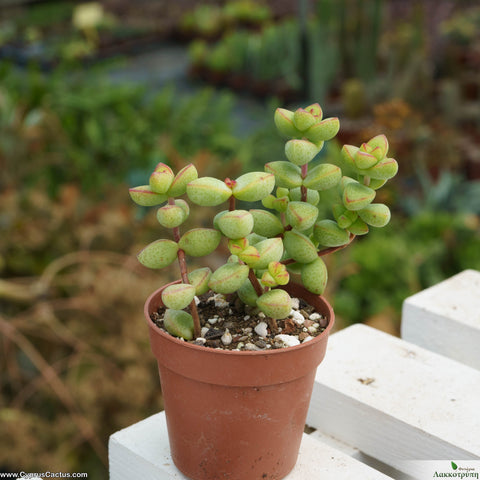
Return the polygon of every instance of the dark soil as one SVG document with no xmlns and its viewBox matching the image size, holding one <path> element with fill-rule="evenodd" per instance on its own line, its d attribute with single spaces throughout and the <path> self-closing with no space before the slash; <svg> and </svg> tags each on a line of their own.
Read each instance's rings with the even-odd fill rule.
<svg viewBox="0 0 480 480">
<path fill-rule="evenodd" d="M 199 298 L 197 306 L 202 328 L 202 336 L 189 342 L 197 345 L 228 350 L 263 350 L 284 348 L 305 342 L 310 340 L 324 331 L 327 325 L 327 319 L 315 312 L 313 308 L 302 300 L 293 299 L 293 308 L 290 316 L 285 319 L 276 321 L 276 325 L 267 319 L 264 314 L 256 308 L 245 306 L 236 296 L 230 300 L 221 295 L 208 293 Z M 164 307 L 151 315 L 152 321 L 160 328 L 164 330 L 163 321 Z"/>
</svg>

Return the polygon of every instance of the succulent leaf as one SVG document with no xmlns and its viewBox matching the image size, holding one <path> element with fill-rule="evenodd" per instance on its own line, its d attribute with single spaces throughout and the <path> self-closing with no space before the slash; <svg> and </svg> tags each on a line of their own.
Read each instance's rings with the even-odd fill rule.
<svg viewBox="0 0 480 480">
<path fill-rule="evenodd" d="M 167 331 L 172 335 L 178 337 L 184 338 L 186 340 L 192 340 L 194 333 L 194 325 L 192 316 L 189 313 L 182 310 L 167 309 L 164 316 L 164 326 Z"/>
<path fill-rule="evenodd" d="M 286 217 L 287 221 L 291 226 L 299 231 L 307 230 L 309 228 L 314 224 L 318 216 L 318 209 L 314 206 L 308 203 L 299 201 L 293 201 L 288 204 L 286 212 Z"/>
<path fill-rule="evenodd" d="M 344 145 L 341 150 L 341 156 L 346 165 L 356 170 L 357 168 L 354 160 L 356 155 L 359 150 L 359 148 L 351 145 Z"/>
<path fill-rule="evenodd" d="M 283 136 L 288 137 L 296 137 L 301 135 L 301 133 L 295 126 L 293 122 L 294 112 L 281 108 L 277 108 L 274 115 L 274 122 L 278 130 Z"/>
<path fill-rule="evenodd" d="M 384 179 L 375 179 L 371 178 L 369 183 L 368 186 L 373 189 L 376 190 L 382 187 L 388 181 Z"/>
<path fill-rule="evenodd" d="M 315 157 L 321 149 L 321 145 L 320 147 L 313 143 L 307 140 L 294 139 L 287 142 L 285 146 L 285 153 L 289 161 L 298 166 L 300 166 L 308 163 L 315 158 Z"/>
<path fill-rule="evenodd" d="M 181 310 L 185 308 L 190 304 L 193 299 L 195 295 L 195 287 L 190 284 L 181 283 L 177 284 L 171 285 L 165 288 L 162 293 L 162 301 L 167 308 L 177 310 Z"/>
<path fill-rule="evenodd" d="M 273 261 L 278 261 L 282 258 L 283 252 L 283 243 L 281 239 L 277 237 L 275 238 L 268 238 L 265 240 L 259 242 L 254 246 L 257 248 L 260 258 L 258 262 L 255 267 L 257 269 L 262 269 L 267 268 L 269 263 Z"/>
<path fill-rule="evenodd" d="M 363 221 L 369 225 L 375 227 L 383 227 L 389 223 L 391 217 L 391 213 L 389 209 L 386 205 L 382 204 L 371 204 L 366 207 L 358 212 L 358 214 Z"/>
<path fill-rule="evenodd" d="M 252 268 L 256 266 L 258 263 L 260 259 L 260 255 L 256 247 L 252 245 L 246 248 L 240 253 L 238 254 L 238 258 Z"/>
<path fill-rule="evenodd" d="M 307 196 L 306 200 L 309 204 L 314 205 L 314 206 L 318 204 L 320 200 L 320 196 L 318 191 L 316 190 L 308 189 L 307 187 Z M 298 187 L 291 190 L 290 189 L 289 196 L 290 200 L 295 201 L 301 201 L 302 196 L 301 187 Z"/>
<path fill-rule="evenodd" d="M 182 195 L 186 193 L 187 185 L 194 180 L 198 179 L 198 172 L 193 164 L 189 164 L 180 170 L 175 177 L 168 191 L 168 196 L 173 197 L 177 197 Z"/>
<path fill-rule="evenodd" d="M 367 234 L 369 232 L 369 228 L 367 224 L 359 217 L 356 221 L 352 223 L 348 229 L 351 233 L 358 236 Z"/>
<path fill-rule="evenodd" d="M 184 233 L 179 242 L 178 245 L 187 255 L 198 257 L 207 255 L 213 252 L 218 246 L 222 236 L 217 230 L 205 228 L 195 228 Z"/>
<path fill-rule="evenodd" d="M 339 120 L 337 117 L 332 117 L 323 120 L 320 122 L 310 127 L 304 134 L 306 138 L 315 143 L 322 141 L 327 141 L 331 139 L 336 136 L 338 132 L 340 127 Z"/>
<path fill-rule="evenodd" d="M 378 163 L 378 161 L 376 157 L 370 153 L 367 153 L 360 150 L 358 150 L 354 158 L 355 165 L 358 169 L 362 170 L 367 169 L 372 167 Z"/>
<path fill-rule="evenodd" d="M 289 200 L 287 197 L 283 197 L 279 198 L 276 198 L 273 202 L 273 207 L 276 211 L 281 212 L 285 212 L 288 206 Z"/>
<path fill-rule="evenodd" d="M 152 191 L 149 185 L 144 185 L 128 189 L 130 196 L 135 203 L 141 206 L 154 206 L 159 205 L 167 201 L 168 197 L 166 195 L 155 193 L 157 192 Z"/>
<path fill-rule="evenodd" d="M 316 123 L 315 116 L 307 111 L 299 107 L 294 113 L 293 118 L 293 122 L 295 127 L 302 132 L 308 129 Z"/>
<path fill-rule="evenodd" d="M 188 217 L 190 213 L 190 208 L 188 204 L 185 200 L 181 199 L 177 199 L 176 201 L 175 199 L 175 205 L 176 205 L 182 208 L 185 214 L 185 218 L 189 218 Z"/>
<path fill-rule="evenodd" d="M 257 302 L 258 296 L 254 288 L 249 279 L 247 279 L 238 290 L 237 293 L 241 301 L 247 305 L 255 307 Z"/>
<path fill-rule="evenodd" d="M 391 158 L 385 158 L 379 162 L 371 168 L 362 171 L 361 173 L 370 177 L 373 179 L 382 180 L 387 180 L 394 177 L 398 171 L 398 164 L 395 159 Z"/>
<path fill-rule="evenodd" d="M 148 245 L 142 250 L 141 250 L 137 256 L 138 260 L 146 267 L 154 269 L 161 269 L 171 264 L 177 257 L 178 246 L 176 242 L 165 239 L 161 239 L 153 242 Z"/>
<path fill-rule="evenodd" d="M 337 166 L 332 164 L 325 163 L 317 166 L 310 170 L 303 182 L 304 186 L 311 189 L 323 191 L 335 187 L 340 181 L 342 177 L 341 169 Z"/>
<path fill-rule="evenodd" d="M 285 249 L 291 258 L 300 263 L 309 263 L 316 259 L 318 254 L 316 247 L 309 238 L 301 233 L 294 230 L 285 232 L 283 242 Z"/>
<path fill-rule="evenodd" d="M 205 293 L 209 290 L 208 283 L 210 279 L 212 273 L 209 267 L 200 268 L 192 271 L 188 274 L 188 279 L 190 283 L 194 286 L 195 290 L 195 295 L 201 295 Z"/>
<path fill-rule="evenodd" d="M 158 222 L 164 227 L 168 228 L 172 228 L 177 227 L 183 223 L 186 219 L 185 210 L 181 206 L 177 205 L 165 205 L 157 210 L 157 214 L 156 214 Z"/>
<path fill-rule="evenodd" d="M 246 237 L 249 243 L 249 245 L 255 245 L 264 240 L 266 240 L 266 237 L 259 235 L 255 233 L 252 233 Z"/>
<path fill-rule="evenodd" d="M 209 282 L 209 286 L 214 292 L 225 294 L 233 293 L 239 289 L 248 278 L 249 270 L 249 266 L 236 263 L 227 263 L 217 269 L 211 276 Z"/>
<path fill-rule="evenodd" d="M 268 266 L 268 272 L 272 277 L 278 285 L 286 285 L 289 281 L 289 275 L 287 269 L 285 265 L 279 262 L 270 262 Z"/>
<path fill-rule="evenodd" d="M 314 231 L 314 238 L 320 245 L 328 247 L 335 247 L 345 245 L 349 240 L 349 233 L 343 229 L 333 220 L 326 219 L 320 221 L 315 224 Z"/>
<path fill-rule="evenodd" d="M 172 170 L 169 166 L 165 164 L 160 162 L 156 167 L 152 174 L 150 175 L 149 182 L 150 187 L 153 191 L 157 193 L 164 194 L 168 191 L 172 183 L 174 178 L 174 174 Z"/>
<path fill-rule="evenodd" d="M 271 173 L 275 176 L 276 185 L 279 187 L 288 188 L 288 189 L 298 187 L 302 185 L 301 169 L 297 166 L 289 162 L 285 161 L 277 161 L 273 162 L 270 162 L 265 165 L 265 171 Z"/>
<path fill-rule="evenodd" d="M 384 158 L 388 154 L 389 144 L 387 137 L 383 134 L 374 137 L 366 143 L 372 148 L 371 154 L 378 148 L 375 156 L 380 160 Z"/>
<path fill-rule="evenodd" d="M 262 276 L 260 280 L 261 284 L 267 287 L 274 287 L 278 286 L 278 284 L 273 277 L 268 271 L 265 271 L 262 275 Z"/>
<path fill-rule="evenodd" d="M 235 210 L 231 211 L 228 211 L 219 218 L 217 224 L 222 233 L 227 237 L 231 239 L 239 239 L 245 237 L 251 233 L 254 225 L 254 219 L 251 213 L 245 210 Z"/>
<path fill-rule="evenodd" d="M 250 212 L 254 220 L 253 231 L 255 233 L 262 236 L 271 238 L 283 232 L 284 229 L 282 223 L 279 218 L 270 212 L 265 210 L 257 209 L 251 209 Z"/>
<path fill-rule="evenodd" d="M 316 119 L 317 123 L 321 121 L 323 117 L 323 112 L 321 107 L 319 103 L 315 103 L 305 107 L 306 111 L 314 115 Z"/>
<path fill-rule="evenodd" d="M 238 239 L 229 239 L 228 242 L 228 246 L 229 250 L 232 255 L 237 255 L 237 256 L 242 252 L 249 246 L 249 242 L 247 238 L 242 238 Z"/>
<path fill-rule="evenodd" d="M 322 295 L 325 289 L 327 283 L 328 277 L 328 273 L 325 264 L 321 258 L 317 257 L 313 262 L 303 265 L 301 271 L 301 277 L 302 283 L 306 289 L 313 293 L 318 295 Z"/>
<path fill-rule="evenodd" d="M 284 290 L 279 289 L 275 289 L 267 292 L 260 296 L 257 301 L 257 305 L 264 314 L 275 319 L 281 319 L 285 318 L 290 314 L 291 308 L 291 299 L 288 293 Z"/>
<path fill-rule="evenodd" d="M 233 195 L 238 199 L 243 201 L 254 202 L 263 199 L 271 193 L 275 185 L 275 178 L 273 174 L 261 172 L 249 172 L 236 179 L 236 183 L 233 189 Z"/>
<path fill-rule="evenodd" d="M 347 229 L 358 217 L 358 213 L 350 210 L 346 209 L 343 204 L 335 204 L 332 208 L 333 214 L 336 221 L 341 229 Z"/>
<path fill-rule="evenodd" d="M 186 191 L 188 196 L 192 202 L 201 206 L 216 206 L 228 200 L 232 194 L 232 190 L 222 181 L 212 177 L 202 177 L 189 182 L 186 187 Z"/>
<path fill-rule="evenodd" d="M 375 197 L 376 193 L 374 190 L 368 187 L 357 182 L 352 182 L 347 184 L 344 190 L 343 197 L 343 202 L 345 206 L 348 210 L 357 211 L 362 209 L 372 202 Z"/>
</svg>

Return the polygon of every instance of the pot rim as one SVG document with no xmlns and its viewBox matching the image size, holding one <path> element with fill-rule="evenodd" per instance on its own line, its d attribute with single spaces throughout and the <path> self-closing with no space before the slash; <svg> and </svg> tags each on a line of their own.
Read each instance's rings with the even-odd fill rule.
<svg viewBox="0 0 480 480">
<path fill-rule="evenodd" d="M 149 308 L 152 301 L 163 289 L 170 285 L 181 283 L 181 280 L 178 280 L 162 286 L 149 295 L 144 305 L 144 315 L 147 326 L 157 334 L 176 345 L 192 349 L 195 351 L 221 355 L 244 357 L 249 356 L 265 356 L 285 354 L 291 352 L 299 352 L 300 350 L 307 349 L 329 336 L 330 332 L 333 327 L 335 318 L 333 309 L 327 299 L 321 295 L 311 294 L 304 287 L 293 282 L 289 282 L 284 289 L 288 290 L 288 285 L 301 288 L 310 294 L 316 296 L 323 302 L 327 309 L 329 321 L 323 332 L 322 332 L 311 340 L 292 347 L 264 350 L 253 351 L 237 350 L 228 350 L 212 348 L 201 345 L 196 345 L 184 340 L 181 340 L 158 327 L 151 319 Z"/>
</svg>

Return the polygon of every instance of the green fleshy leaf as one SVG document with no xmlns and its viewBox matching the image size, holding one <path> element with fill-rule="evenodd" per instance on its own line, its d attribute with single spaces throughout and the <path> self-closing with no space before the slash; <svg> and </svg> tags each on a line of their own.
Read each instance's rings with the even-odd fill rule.
<svg viewBox="0 0 480 480">
<path fill-rule="evenodd" d="M 258 296 L 254 288 L 249 279 L 247 279 L 238 290 L 237 293 L 240 299 L 244 304 L 255 307 L 257 302 Z"/>
<path fill-rule="evenodd" d="M 359 172 L 364 175 L 368 176 L 373 179 L 382 180 L 387 180 L 394 177 L 398 171 L 398 164 L 395 159 L 391 158 L 385 158 L 379 162 L 373 167 Z"/>
<path fill-rule="evenodd" d="M 375 179 L 371 178 L 369 183 L 368 186 L 373 189 L 376 190 L 382 187 L 388 181 L 384 179 Z"/>
<path fill-rule="evenodd" d="M 249 272 L 249 267 L 246 265 L 242 265 L 238 263 L 227 263 L 216 270 L 210 277 L 209 286 L 212 290 L 218 293 L 227 294 L 233 293 L 239 289 L 244 283 L 247 280 Z"/>
<path fill-rule="evenodd" d="M 304 134 L 306 138 L 315 143 L 322 141 L 327 141 L 331 139 L 336 136 L 338 132 L 340 127 L 339 120 L 337 117 L 333 117 L 325 119 L 309 128 Z"/>
<path fill-rule="evenodd" d="M 315 224 L 314 231 L 314 239 L 321 245 L 327 247 L 335 247 L 345 245 L 349 240 L 349 233 L 345 230 L 339 227 L 339 225 L 334 221 L 327 219 L 319 221 Z"/>
<path fill-rule="evenodd" d="M 379 161 L 387 155 L 389 147 L 389 143 L 387 137 L 383 134 L 374 137 L 366 143 L 372 148 L 372 154 L 376 149 L 375 155 Z"/>
<path fill-rule="evenodd" d="M 270 212 L 265 210 L 257 209 L 251 209 L 250 212 L 252 214 L 254 222 L 253 228 L 253 232 L 259 235 L 270 238 L 282 233 L 284 229 L 282 224 L 279 218 Z"/>
<path fill-rule="evenodd" d="M 351 145 L 344 145 L 341 150 L 341 156 L 343 160 L 346 165 L 352 168 L 356 171 L 357 169 L 354 158 L 359 150 L 359 148 Z"/>
<path fill-rule="evenodd" d="M 318 209 L 314 206 L 308 203 L 299 201 L 293 201 L 288 204 L 286 214 L 286 218 L 288 223 L 294 228 L 299 231 L 307 230 L 309 228 L 314 224 L 318 216 Z"/>
<path fill-rule="evenodd" d="M 210 279 L 212 273 L 209 267 L 200 268 L 192 271 L 188 274 L 188 279 L 190 283 L 194 286 L 195 290 L 195 295 L 201 295 L 205 293 L 209 290 L 208 283 Z"/>
<path fill-rule="evenodd" d="M 190 200 L 194 203 L 201 206 L 216 206 L 228 200 L 232 194 L 232 190 L 222 181 L 212 177 L 203 177 L 192 181 L 187 184 L 186 189 L 187 194 Z"/>
<path fill-rule="evenodd" d="M 316 247 L 308 237 L 294 230 L 285 232 L 283 242 L 285 248 L 289 256 L 297 262 L 302 263 L 309 263 L 316 259 L 318 254 Z"/>
<path fill-rule="evenodd" d="M 301 271 L 301 277 L 302 283 L 306 289 L 313 293 L 318 295 L 322 295 L 325 289 L 327 283 L 328 277 L 328 273 L 325 264 L 321 258 L 317 257 L 313 262 L 303 265 Z"/>
<path fill-rule="evenodd" d="M 251 213 L 245 210 L 233 210 L 225 213 L 218 219 L 217 223 L 220 230 L 227 238 L 236 239 L 244 238 L 251 233 L 254 225 L 254 219 Z"/>
<path fill-rule="evenodd" d="M 294 113 L 293 118 L 293 122 L 295 127 L 302 132 L 308 129 L 316 123 L 316 119 L 314 115 L 299 107 Z"/>
<path fill-rule="evenodd" d="M 335 165 L 326 163 L 317 166 L 310 170 L 303 182 L 303 185 L 311 189 L 323 191 L 335 187 L 340 181 L 342 177 L 341 169 Z"/>
<path fill-rule="evenodd" d="M 308 189 L 307 187 L 307 197 L 306 201 L 310 204 L 314 206 L 318 204 L 320 200 L 320 196 L 318 191 L 316 190 Z M 295 201 L 301 201 L 301 197 L 302 195 L 301 191 L 301 187 L 298 187 L 291 190 L 290 189 L 289 196 L 290 200 Z"/>
<path fill-rule="evenodd" d="M 295 126 L 293 122 L 294 112 L 281 108 L 277 108 L 274 115 L 274 122 L 278 130 L 283 136 L 288 137 L 297 137 L 301 135 L 301 133 Z"/>
<path fill-rule="evenodd" d="M 266 240 L 266 237 L 260 235 L 255 233 L 252 233 L 245 238 L 249 241 L 249 245 L 255 245 L 264 240 Z"/>
<path fill-rule="evenodd" d="M 141 250 L 137 256 L 140 263 L 149 268 L 156 269 L 160 269 L 166 267 L 176 260 L 177 256 L 178 246 L 176 242 L 165 239 L 161 239 L 151 243 Z"/>
<path fill-rule="evenodd" d="M 294 139 L 287 142 L 285 146 L 285 153 L 289 161 L 298 166 L 306 164 L 313 160 L 317 154 L 318 154 L 322 147 L 315 144 L 307 140 Z"/>
<path fill-rule="evenodd" d="M 260 255 L 256 247 L 252 245 L 251 245 L 247 247 L 244 250 L 238 254 L 238 258 L 249 266 L 249 267 L 254 268 L 258 263 L 260 259 Z"/>
<path fill-rule="evenodd" d="M 221 233 L 214 229 L 202 228 L 197 228 L 188 231 L 181 237 L 178 246 L 188 255 L 195 257 L 205 256 L 213 252 L 218 246 L 222 237 Z"/>
<path fill-rule="evenodd" d="M 301 169 L 297 166 L 289 162 L 285 161 L 273 161 L 275 162 L 270 162 L 265 165 L 265 171 L 271 173 L 275 176 L 276 185 L 279 187 L 288 188 L 288 189 L 298 187 L 302 185 Z M 271 207 L 267 206 L 267 208 L 273 208 Z"/>
<path fill-rule="evenodd" d="M 255 267 L 257 269 L 263 269 L 267 268 L 269 263 L 273 261 L 278 261 L 282 258 L 283 252 L 283 244 L 281 238 L 269 238 L 260 242 L 256 243 L 255 247 L 256 247 L 260 255 L 260 259 L 257 263 Z"/>
<path fill-rule="evenodd" d="M 343 195 L 343 203 L 347 209 L 353 211 L 357 211 L 362 209 L 372 202 L 375 197 L 376 193 L 374 190 L 368 187 L 357 182 L 353 182 L 346 185 Z"/>
<path fill-rule="evenodd" d="M 157 219 L 160 224 L 166 228 L 172 228 L 177 227 L 183 223 L 186 219 L 185 210 L 181 206 L 177 205 L 165 205 L 157 210 Z"/>
<path fill-rule="evenodd" d="M 174 178 L 174 174 L 172 170 L 169 166 L 165 164 L 160 162 L 156 167 L 152 174 L 150 175 L 149 182 L 150 187 L 154 192 L 162 194 L 166 194 L 171 185 Z"/>
<path fill-rule="evenodd" d="M 195 286 L 188 284 L 181 283 L 177 284 L 171 285 L 165 288 L 162 293 L 162 301 L 166 307 L 172 309 L 177 310 L 181 310 L 187 307 L 192 301 L 195 295 Z"/>
<path fill-rule="evenodd" d="M 285 318 L 290 314 L 291 308 L 291 299 L 288 293 L 284 290 L 279 289 L 275 289 L 267 292 L 260 296 L 257 301 L 257 305 L 263 313 L 269 317 L 276 319 L 281 319 Z"/>
<path fill-rule="evenodd" d="M 358 214 L 363 221 L 369 225 L 375 227 L 382 227 L 386 226 L 389 222 L 391 217 L 391 213 L 389 209 L 386 205 L 382 204 L 371 204 L 366 207 L 358 212 Z"/>
<path fill-rule="evenodd" d="M 172 335 L 183 338 L 186 340 L 192 340 L 194 333 L 194 328 L 193 317 L 187 312 L 180 310 L 167 309 L 164 316 L 164 321 L 163 323 L 166 330 Z"/>
<path fill-rule="evenodd" d="M 306 111 L 314 115 L 316 119 L 317 123 L 321 121 L 323 117 L 323 112 L 321 107 L 319 103 L 315 103 L 305 107 Z"/>
<path fill-rule="evenodd" d="M 173 197 L 177 197 L 182 195 L 186 193 L 187 185 L 198 178 L 198 172 L 193 164 L 189 164 L 180 170 L 175 177 L 170 187 L 168 192 L 168 196 Z"/>
<path fill-rule="evenodd" d="M 128 189 L 130 196 L 135 203 L 141 206 L 154 206 L 159 205 L 163 203 L 168 199 L 166 195 L 159 194 L 152 191 L 149 185 L 144 185 Z"/>
<path fill-rule="evenodd" d="M 358 150 L 354 158 L 355 166 L 360 170 L 364 170 L 372 167 L 378 163 L 377 159 L 374 155 Z"/>
<path fill-rule="evenodd" d="M 351 224 L 348 228 L 349 231 L 353 234 L 359 236 L 367 234 L 369 232 L 369 228 L 367 224 L 360 218 L 357 218 L 357 220 Z"/>
<path fill-rule="evenodd" d="M 332 208 L 334 217 L 338 225 L 342 229 L 347 229 L 358 217 L 358 213 L 349 210 L 345 208 L 343 204 L 335 204 Z"/>
<path fill-rule="evenodd" d="M 233 195 L 239 200 L 251 202 L 261 200 L 269 195 L 272 191 L 275 185 L 275 178 L 273 174 L 261 172 L 251 172 L 243 175 L 236 179 L 233 189 Z"/>
</svg>

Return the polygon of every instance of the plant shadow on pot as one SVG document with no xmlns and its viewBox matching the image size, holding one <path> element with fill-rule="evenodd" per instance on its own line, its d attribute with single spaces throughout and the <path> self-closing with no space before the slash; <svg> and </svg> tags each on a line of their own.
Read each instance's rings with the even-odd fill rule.
<svg viewBox="0 0 480 480">
<path fill-rule="evenodd" d="M 313 339 L 298 346 L 266 351 L 233 351 L 208 348 L 188 343 L 169 335 L 154 324 L 149 316 L 162 306 L 161 294 L 166 285 L 152 294 L 145 304 L 145 315 L 149 329 L 152 351 L 157 359 L 168 427 L 171 454 L 176 466 L 187 476 L 195 480 L 229 479 L 233 480 L 282 479 L 293 469 L 297 459 L 317 367 L 324 358 L 328 337 L 334 322 L 333 309 L 323 297 L 312 294 L 301 286 L 291 283 L 283 287 L 291 295 L 303 299 L 328 319 L 328 325 L 322 333 Z"/>
</svg>

